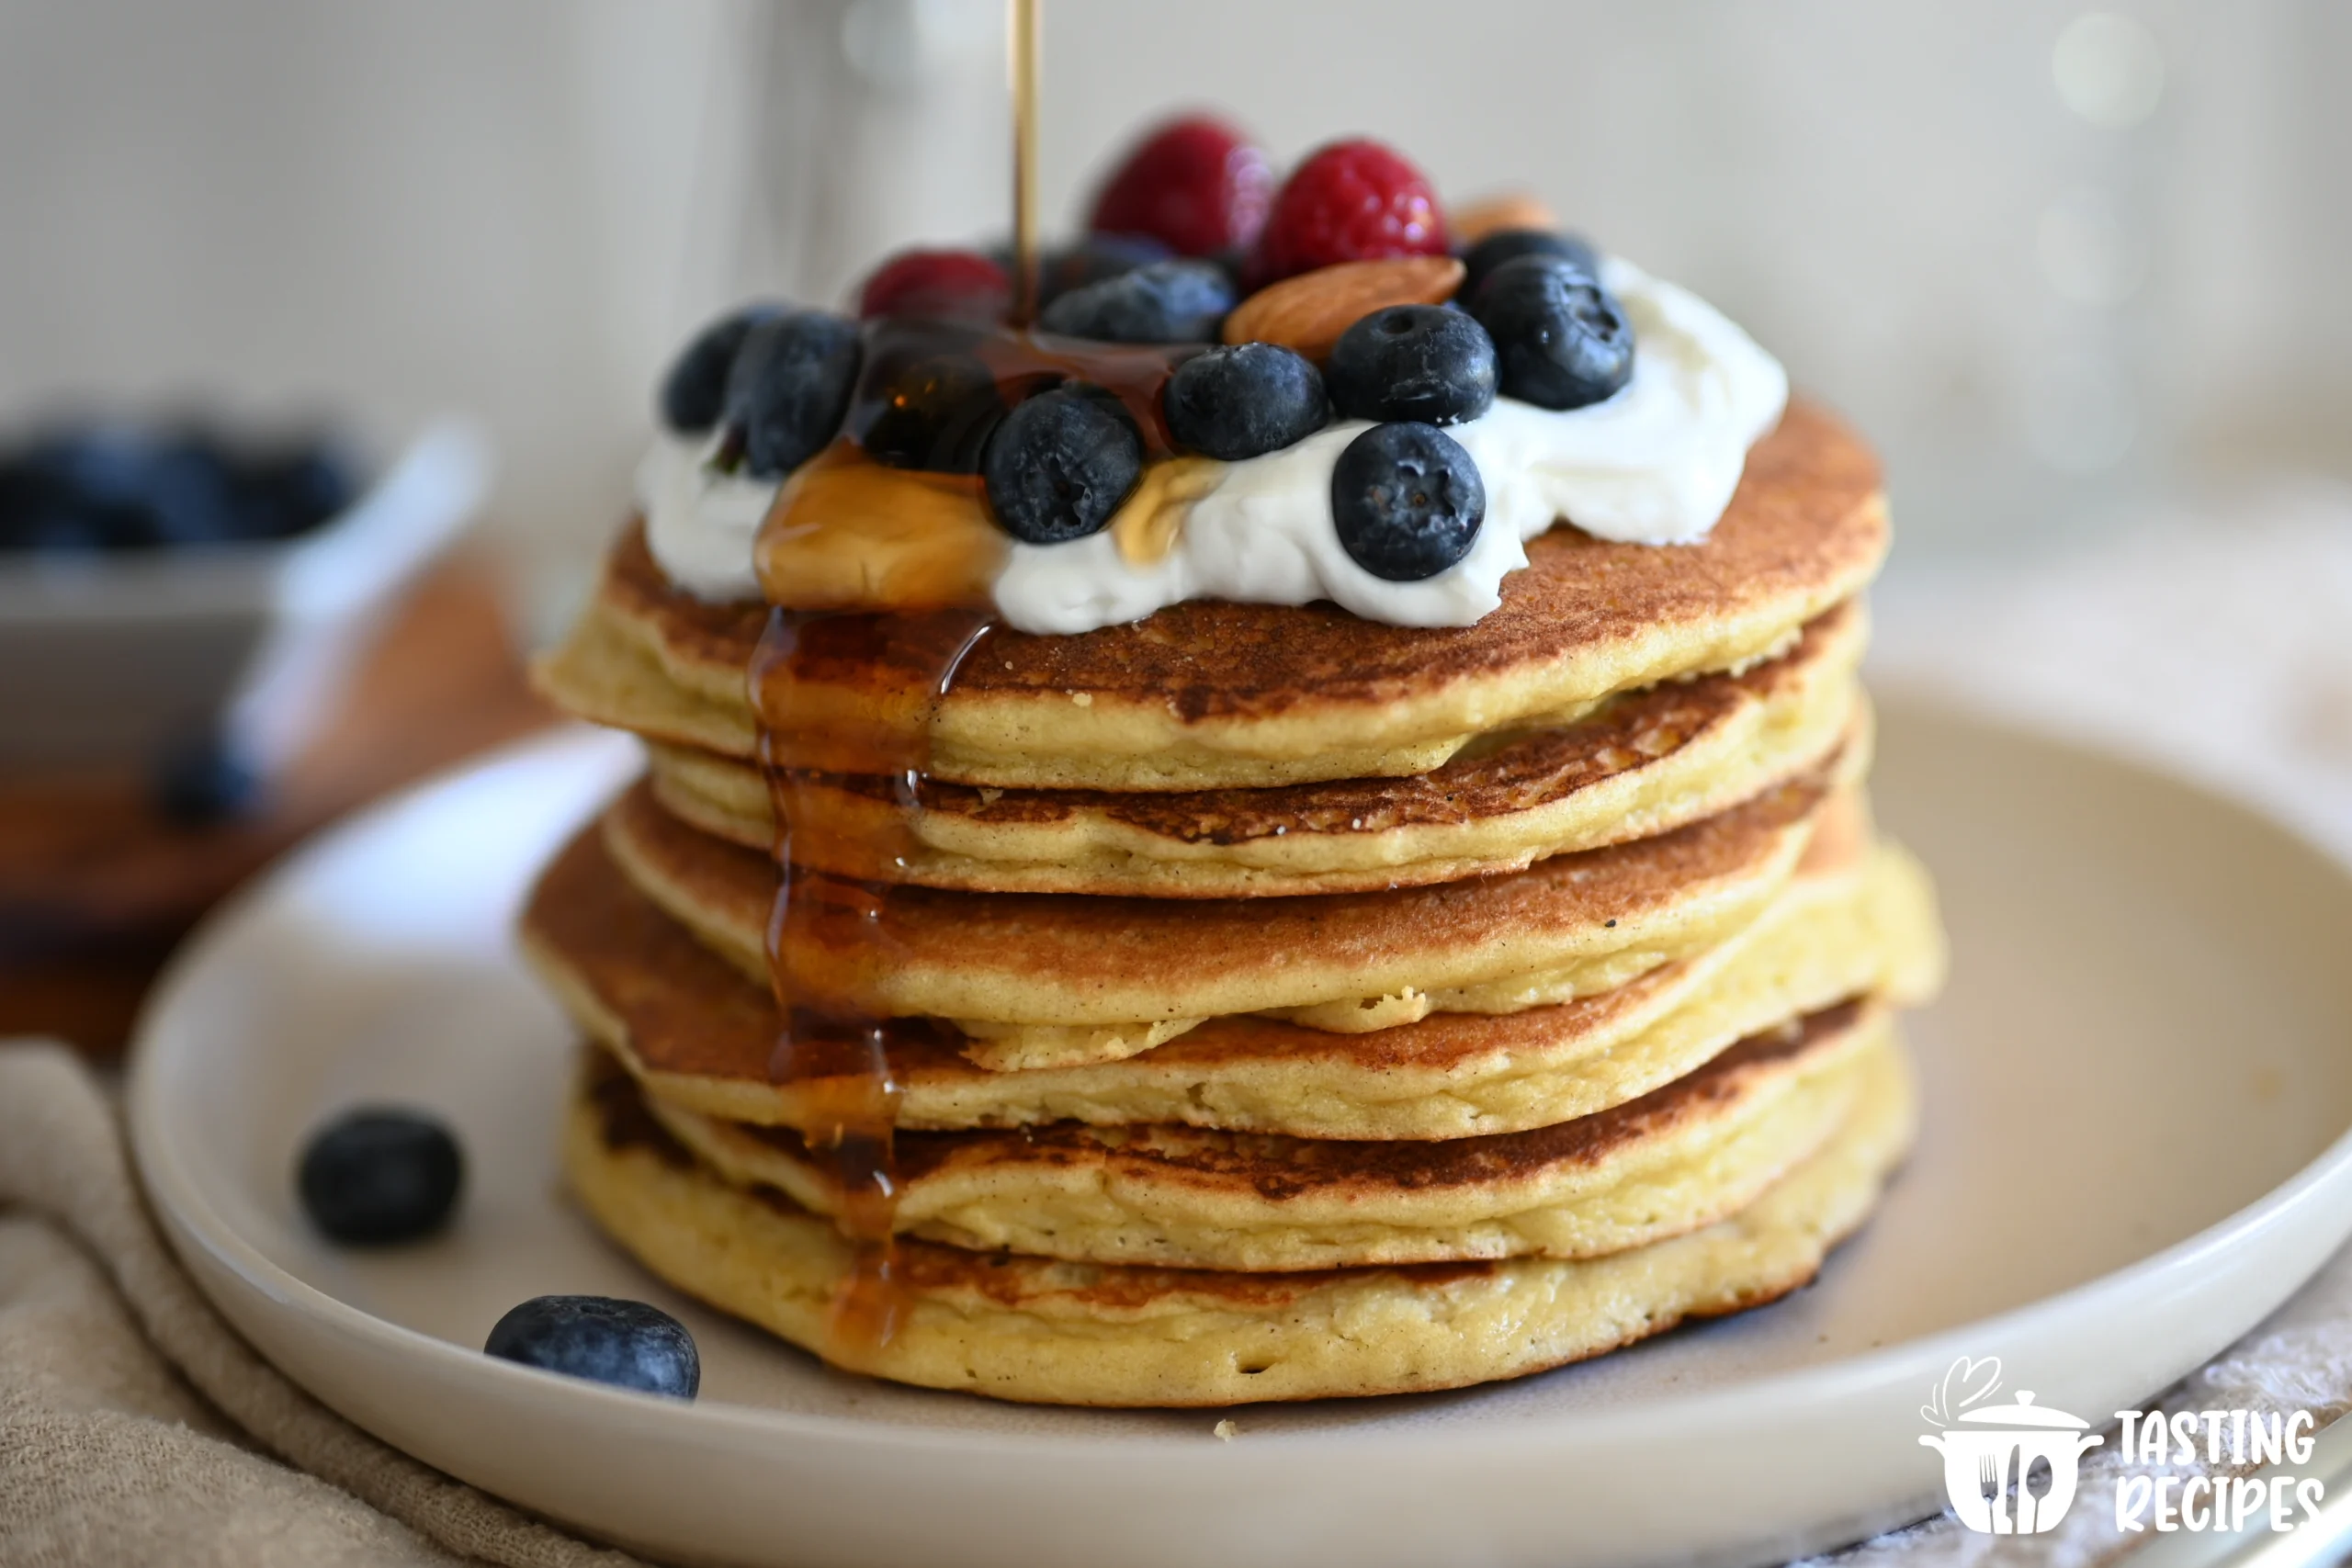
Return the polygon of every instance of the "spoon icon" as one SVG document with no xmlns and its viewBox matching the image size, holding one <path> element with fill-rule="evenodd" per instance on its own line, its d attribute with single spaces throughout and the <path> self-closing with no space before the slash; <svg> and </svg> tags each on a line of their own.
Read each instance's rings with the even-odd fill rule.
<svg viewBox="0 0 2352 1568">
<path fill-rule="evenodd" d="M 2047 1455 L 2036 1455 L 2020 1480 L 2019 1513 L 2023 1516 L 2018 1526 L 2019 1533 L 2034 1533 L 2040 1530 L 2039 1509 L 2041 1502 L 2049 1496 L 2054 1483 L 2053 1468 Z"/>
</svg>

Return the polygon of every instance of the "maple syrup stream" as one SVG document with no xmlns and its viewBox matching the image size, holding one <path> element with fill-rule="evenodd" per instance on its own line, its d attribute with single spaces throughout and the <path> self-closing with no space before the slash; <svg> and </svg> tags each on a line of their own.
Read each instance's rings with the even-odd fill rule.
<svg viewBox="0 0 2352 1568">
<path fill-rule="evenodd" d="M 905 946 L 892 927 L 893 891 L 909 879 L 938 714 L 965 663 L 990 635 L 986 592 L 1004 551 L 973 470 L 988 429 L 1013 401 L 1063 380 L 1085 380 L 1114 394 L 1133 416 L 1150 460 L 1171 455 L 1159 392 L 1186 352 L 1039 338 L 1025 331 L 1039 299 L 1035 164 L 1038 0 L 1011 0 L 1016 186 L 1013 325 L 996 327 L 886 321 L 868 323 L 863 370 L 845 436 L 786 486 L 763 526 L 756 556 L 770 604 L 784 606 L 818 581 L 854 583 L 884 607 L 838 611 L 774 608 L 749 673 L 760 761 L 774 804 L 778 889 L 765 934 L 781 1023 L 768 1074 L 811 1149 L 830 1151 L 841 1199 L 837 1222 L 855 1258 L 832 1303 L 827 1359 L 853 1367 L 888 1343 L 907 1308 L 894 1225 L 899 1190 L 893 1139 L 899 1092 L 890 1044 L 942 1024 L 888 1017 L 880 995 Z M 888 778 L 897 810 L 878 842 L 829 819 L 812 785 L 836 773 Z M 808 871 L 808 861 L 856 869 L 848 877 Z"/>
</svg>

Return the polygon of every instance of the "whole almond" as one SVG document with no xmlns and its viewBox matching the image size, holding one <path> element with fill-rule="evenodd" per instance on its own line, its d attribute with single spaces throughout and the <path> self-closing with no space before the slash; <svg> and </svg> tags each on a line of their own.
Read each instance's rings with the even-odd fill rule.
<svg viewBox="0 0 2352 1568">
<path fill-rule="evenodd" d="M 1551 231 L 1558 228 L 1558 220 L 1550 209 L 1539 198 L 1526 193 L 1508 193 L 1469 203 L 1447 215 L 1448 231 L 1454 243 L 1466 248 L 1490 234 L 1503 231 L 1527 229 Z"/>
<path fill-rule="evenodd" d="M 1354 322 L 1375 310 L 1398 304 L 1440 304 L 1453 296 L 1465 273 L 1462 262 L 1451 256 L 1416 256 L 1340 263 L 1286 278 L 1251 295 L 1226 318 L 1222 333 L 1225 343 L 1267 342 L 1285 346 L 1318 362 L 1329 357 L 1340 336 Z"/>
</svg>

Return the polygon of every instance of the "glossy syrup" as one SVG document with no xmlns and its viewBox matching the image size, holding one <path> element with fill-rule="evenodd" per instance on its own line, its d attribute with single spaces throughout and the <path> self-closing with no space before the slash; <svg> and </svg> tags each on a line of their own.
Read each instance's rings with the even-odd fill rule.
<svg viewBox="0 0 2352 1568">
<path fill-rule="evenodd" d="M 1128 408 L 1153 459 L 1170 455 L 1159 391 L 1189 350 L 1092 344 L 1002 329 L 887 320 L 868 326 L 865 365 L 844 438 L 792 476 L 762 528 L 755 559 L 773 610 L 749 675 L 760 759 L 774 805 L 778 888 L 766 938 L 781 1024 L 768 1073 L 811 1148 L 830 1153 L 842 1198 L 839 1224 L 856 1258 L 833 1303 L 828 1358 L 853 1367 L 889 1342 L 906 1311 L 894 1225 L 899 1190 L 893 1135 L 899 1092 L 891 1045 L 941 1026 L 888 1016 L 878 996 L 906 951 L 893 921 L 894 890 L 908 879 L 938 712 L 966 662 L 991 634 L 986 596 L 1006 547 L 989 517 L 976 467 L 989 427 L 1019 398 L 1072 379 L 1101 387 Z M 820 806 L 820 784 L 842 773 L 887 779 L 895 810 L 886 829 L 852 831 Z M 855 870 L 854 875 L 812 872 L 809 863 Z"/>
<path fill-rule="evenodd" d="M 848 1365 L 890 1340 L 902 1312 L 894 1226 L 898 1192 L 893 1135 L 899 1089 L 891 1063 L 891 1043 L 925 1025 L 890 1018 L 875 998 L 881 978 L 904 952 L 891 920 L 892 891 L 912 852 L 919 790 L 929 759 L 932 721 L 962 661 L 989 631 L 984 612 L 952 611 L 916 617 L 775 610 L 754 660 L 751 682 L 760 720 L 760 760 L 772 795 L 779 883 L 767 931 L 768 955 L 782 1023 L 768 1073 L 812 1149 L 830 1152 L 842 1198 L 838 1224 L 855 1249 L 855 1263 L 833 1303 L 831 1358 Z M 889 779 L 896 810 L 889 832 L 842 844 L 840 828 L 807 803 L 811 787 L 842 772 Z M 900 675 L 859 722 L 843 723 L 802 699 L 809 672 L 844 659 Z M 810 872 L 803 858 L 858 868 L 855 877 Z"/>
</svg>

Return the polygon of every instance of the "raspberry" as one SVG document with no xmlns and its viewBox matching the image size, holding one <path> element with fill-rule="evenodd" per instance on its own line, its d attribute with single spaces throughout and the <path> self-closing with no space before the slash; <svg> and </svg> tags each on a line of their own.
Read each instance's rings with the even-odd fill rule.
<svg viewBox="0 0 2352 1568">
<path fill-rule="evenodd" d="M 1212 117 L 1193 116 L 1167 122 L 1144 141 L 1100 189 L 1089 227 L 1096 233 L 1146 235 L 1164 243 L 1180 255 L 1203 256 L 1250 245 L 1262 225 L 1272 193 L 1273 175 L 1265 154 L 1231 126 Z"/>
<path fill-rule="evenodd" d="M 1327 144 L 1301 164 L 1281 189 L 1251 258 L 1246 280 L 1253 288 L 1298 273 L 1346 261 L 1446 253 L 1447 236 L 1437 197 L 1424 175 L 1394 151 L 1366 138 Z"/>
<path fill-rule="evenodd" d="M 859 293 L 859 317 L 927 317 L 992 321 L 1002 318 L 1010 303 L 1011 282 L 1003 267 L 988 256 L 970 251 L 915 249 L 900 252 L 888 259 L 869 276 Z"/>
</svg>

